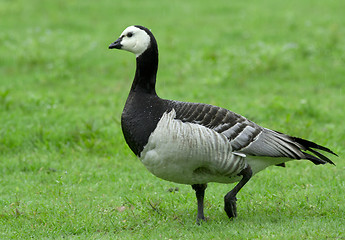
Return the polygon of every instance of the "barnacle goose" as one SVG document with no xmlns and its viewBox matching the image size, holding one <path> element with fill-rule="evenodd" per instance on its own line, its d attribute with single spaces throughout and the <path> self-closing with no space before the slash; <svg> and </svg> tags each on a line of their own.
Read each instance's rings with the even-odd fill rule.
<svg viewBox="0 0 345 240">
<path fill-rule="evenodd" d="M 162 99 L 157 96 L 155 89 L 156 77 L 158 66 L 158 50 L 157 43 L 151 31 L 144 27 L 136 25 L 126 28 L 117 40 L 108 47 L 112 49 L 122 49 L 134 53 L 136 57 L 136 70 L 133 82 L 122 114 L 121 121 L 122 130 L 126 141 L 132 151 L 137 155 L 148 170 L 159 178 L 178 183 L 191 185 L 195 191 L 198 205 L 197 212 L 197 223 L 205 219 L 203 209 L 204 194 L 208 182 L 228 183 L 239 182 L 236 186 L 224 196 L 224 209 L 230 219 L 237 216 L 236 203 L 236 195 L 254 174 L 271 165 L 285 166 L 285 162 L 296 159 L 306 159 L 316 164 L 334 163 L 317 150 L 321 150 L 336 155 L 329 149 L 310 141 L 288 135 L 262 127 L 240 115 L 223 108 L 206 104 L 175 101 Z"/>
</svg>

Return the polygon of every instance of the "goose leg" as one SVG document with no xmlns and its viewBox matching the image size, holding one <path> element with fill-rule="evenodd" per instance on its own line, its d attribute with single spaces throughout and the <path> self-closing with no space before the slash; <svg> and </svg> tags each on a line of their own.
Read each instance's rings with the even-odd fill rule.
<svg viewBox="0 0 345 240">
<path fill-rule="evenodd" d="M 200 224 L 200 221 L 203 220 L 205 221 L 204 212 L 204 199 L 205 189 L 207 188 L 207 184 L 195 184 L 191 186 L 195 191 L 197 200 L 198 208 L 197 215 L 197 219 L 196 223 L 199 224 Z"/>
<path fill-rule="evenodd" d="M 237 199 L 236 196 L 237 194 L 241 189 L 249 180 L 252 176 L 252 171 L 250 166 L 248 165 L 246 168 L 241 171 L 239 175 L 242 175 L 243 177 L 237 185 L 229 192 L 225 195 L 224 200 L 225 204 L 224 205 L 224 209 L 227 214 L 229 218 L 233 218 L 237 216 L 237 210 L 236 203 Z"/>
</svg>

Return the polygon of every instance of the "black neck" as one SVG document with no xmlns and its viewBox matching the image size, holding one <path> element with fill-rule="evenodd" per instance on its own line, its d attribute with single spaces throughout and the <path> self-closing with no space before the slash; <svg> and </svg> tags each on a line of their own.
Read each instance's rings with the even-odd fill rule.
<svg viewBox="0 0 345 240">
<path fill-rule="evenodd" d="M 154 94 L 156 94 L 155 87 L 157 70 L 158 68 L 158 50 L 157 45 L 154 41 L 147 50 L 138 57 L 136 59 L 136 71 L 134 79 L 132 86 L 131 91 L 137 92 L 138 91 L 143 91 L 147 93 Z"/>
</svg>

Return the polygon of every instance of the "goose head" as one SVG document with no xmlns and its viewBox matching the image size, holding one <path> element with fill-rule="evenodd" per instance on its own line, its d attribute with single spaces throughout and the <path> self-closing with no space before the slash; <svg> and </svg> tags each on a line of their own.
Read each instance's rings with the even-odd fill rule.
<svg viewBox="0 0 345 240">
<path fill-rule="evenodd" d="M 152 42 L 155 42 L 154 38 L 151 32 L 146 28 L 141 26 L 136 25 L 134 26 L 130 26 L 128 27 L 122 32 L 120 36 L 116 41 L 109 45 L 109 49 L 120 49 L 128 51 L 133 53 L 138 57 L 147 50 L 150 46 Z"/>
</svg>

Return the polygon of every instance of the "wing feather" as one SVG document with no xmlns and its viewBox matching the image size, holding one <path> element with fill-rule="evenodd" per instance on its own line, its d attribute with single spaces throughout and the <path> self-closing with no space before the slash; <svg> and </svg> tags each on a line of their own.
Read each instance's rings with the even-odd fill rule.
<svg viewBox="0 0 345 240">
<path fill-rule="evenodd" d="M 328 152 L 335 155 L 337 155 L 327 148 L 310 141 L 294 137 L 262 127 L 240 115 L 226 109 L 211 105 L 196 103 L 190 103 L 174 101 L 172 106 L 176 111 L 176 118 L 186 122 L 198 124 L 209 128 L 226 136 L 231 144 L 234 152 L 243 153 L 247 155 L 269 157 L 280 157 L 294 159 L 307 159 L 316 164 L 325 164 L 326 162 L 334 164 L 331 160 L 319 152 L 314 149 L 316 149 Z M 308 151 L 315 155 L 304 152 Z"/>
</svg>

